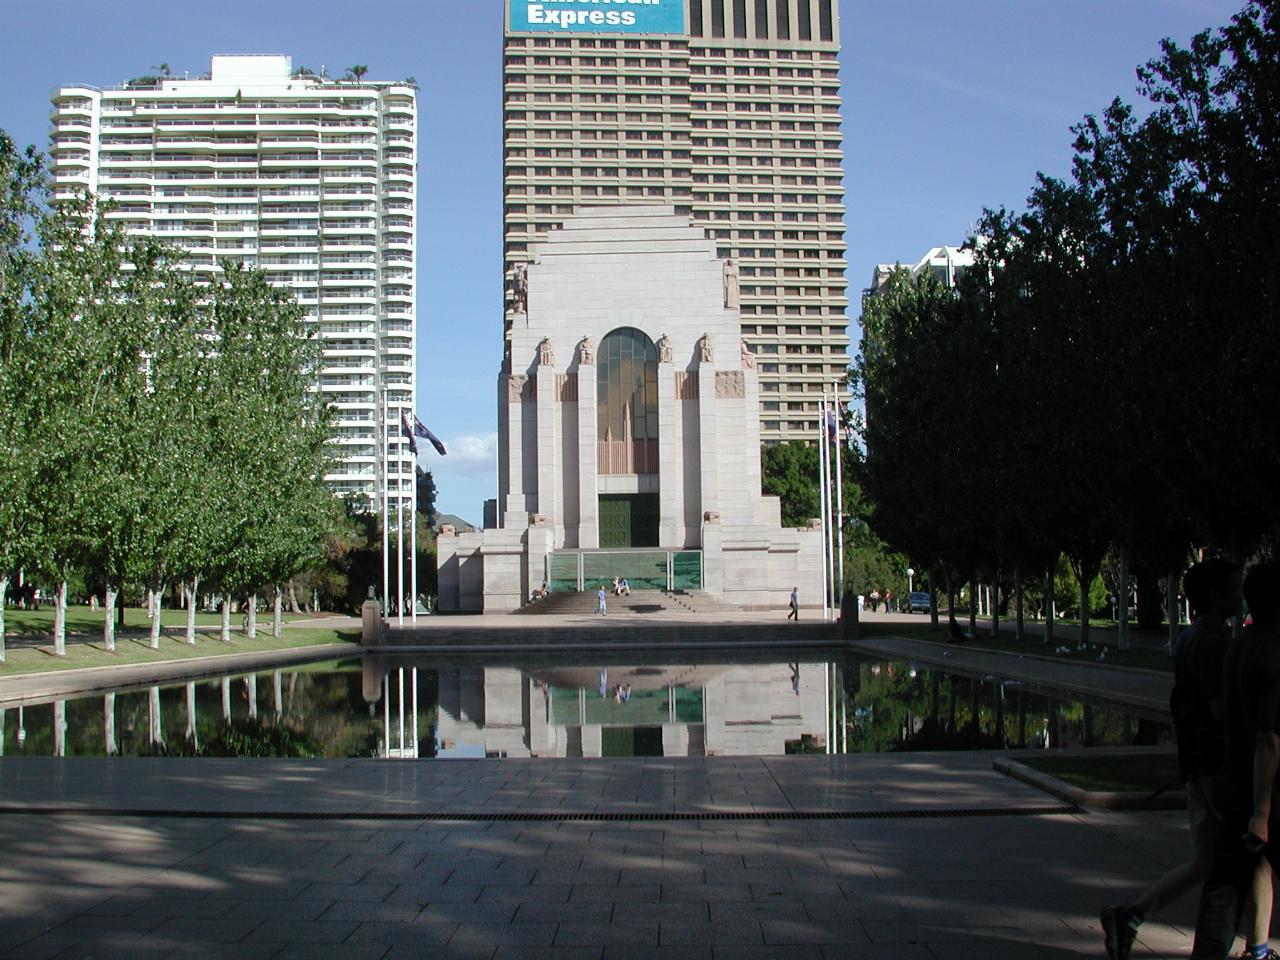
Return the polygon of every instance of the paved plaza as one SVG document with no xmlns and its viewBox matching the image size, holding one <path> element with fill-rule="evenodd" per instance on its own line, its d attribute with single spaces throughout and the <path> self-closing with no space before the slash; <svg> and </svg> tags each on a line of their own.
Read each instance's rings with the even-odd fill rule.
<svg viewBox="0 0 1280 960">
<path fill-rule="evenodd" d="M 860 960 L 947 960 L 1102 956 L 1096 908 L 1153 878 L 1186 848 L 1185 814 L 1066 811 L 1058 800 L 991 771 L 991 753 L 626 760 L 333 761 L 7 758 L 0 766 L 0 956 L 7 958 L 285 957 L 664 958 L 856 958 Z M 1134 958 L 1185 956 L 1194 903 L 1184 901 L 1144 930 Z"/>
</svg>

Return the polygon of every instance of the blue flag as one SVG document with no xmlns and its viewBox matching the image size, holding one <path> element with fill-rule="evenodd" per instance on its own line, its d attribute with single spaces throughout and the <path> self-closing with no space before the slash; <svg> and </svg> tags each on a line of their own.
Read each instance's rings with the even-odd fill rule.
<svg viewBox="0 0 1280 960">
<path fill-rule="evenodd" d="M 420 419 L 414 416 L 413 434 L 429 441 L 438 453 L 442 456 L 447 456 L 447 451 L 442 441 L 424 425 Z"/>
<path fill-rule="evenodd" d="M 406 413 L 402 412 L 401 421 L 401 435 L 407 438 L 410 452 L 415 456 L 419 453 L 413 431 L 409 424 Z"/>
</svg>

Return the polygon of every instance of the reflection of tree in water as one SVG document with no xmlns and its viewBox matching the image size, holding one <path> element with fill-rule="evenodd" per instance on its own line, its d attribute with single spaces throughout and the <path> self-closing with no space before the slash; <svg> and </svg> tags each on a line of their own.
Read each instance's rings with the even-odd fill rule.
<svg viewBox="0 0 1280 960">
<path fill-rule="evenodd" d="M 119 753 L 128 756 L 212 756 L 349 757 L 374 755 L 382 735 L 382 711 L 380 702 L 372 710 L 363 698 L 360 664 L 327 664 L 280 672 L 280 716 L 276 716 L 274 672 L 259 673 L 252 685 L 245 676 L 228 680 L 229 721 L 223 713 L 223 678 L 195 682 L 196 721 L 194 743 L 188 736 L 187 690 L 185 684 L 159 689 L 161 743 L 153 743 L 149 710 L 150 692 L 146 689 L 115 694 L 115 738 Z M 106 751 L 104 703 L 102 695 L 66 701 L 67 756 L 103 756 Z M 4 712 L 5 753 L 47 756 L 53 754 L 52 704 L 40 704 L 25 708 L 26 743 L 18 749 L 16 708 Z M 422 742 L 429 743 L 436 716 L 437 687 L 433 674 L 419 673 L 419 719 Z"/>
<path fill-rule="evenodd" d="M 1035 747 L 1147 745 L 1169 742 L 1169 725 L 1078 702 L 1055 699 L 989 678 L 966 678 L 914 667 L 904 663 L 849 663 L 844 672 L 850 751 L 868 752 Z"/>
</svg>

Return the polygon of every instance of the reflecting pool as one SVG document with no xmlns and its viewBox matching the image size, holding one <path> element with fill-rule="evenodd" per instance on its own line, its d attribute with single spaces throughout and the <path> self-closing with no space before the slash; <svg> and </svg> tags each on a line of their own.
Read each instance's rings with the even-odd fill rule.
<svg viewBox="0 0 1280 960">
<path fill-rule="evenodd" d="M 699 653 L 696 660 L 675 662 L 670 651 L 644 656 L 630 650 L 599 654 L 373 657 L 196 678 L 184 683 L 119 689 L 105 694 L 17 706 L 0 703 L 0 755 L 113 756 L 475 758 L 492 757 L 768 756 L 781 754 L 1142 745 L 1170 743 L 1168 717 L 988 676 L 966 676 L 902 662 L 833 655 L 828 651 L 792 652 L 788 661 L 768 652 Z"/>
</svg>

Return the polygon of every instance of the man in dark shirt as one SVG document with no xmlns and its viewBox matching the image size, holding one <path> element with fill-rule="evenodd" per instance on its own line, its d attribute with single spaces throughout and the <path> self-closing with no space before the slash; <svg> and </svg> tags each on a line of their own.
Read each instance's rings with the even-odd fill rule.
<svg viewBox="0 0 1280 960">
<path fill-rule="evenodd" d="M 1280 813 L 1280 804 L 1273 804 L 1276 773 L 1280 760 L 1280 563 L 1271 560 L 1251 567 L 1243 588 L 1254 623 L 1229 644 L 1223 668 L 1225 763 L 1214 792 L 1214 801 L 1223 818 L 1224 826 L 1211 871 L 1202 892 L 1192 957 L 1222 959 L 1230 954 L 1243 905 L 1247 901 L 1259 866 L 1259 852 L 1273 869 L 1280 858 L 1280 824 L 1272 815 Z M 1260 956 L 1275 956 L 1269 949 Z"/>
<path fill-rule="evenodd" d="M 1184 591 L 1195 612 L 1195 621 L 1179 635 L 1175 649 L 1175 682 L 1170 706 L 1175 725 L 1180 773 L 1185 783 L 1192 844 L 1192 859 L 1168 871 L 1139 897 L 1123 906 L 1105 906 L 1100 914 L 1108 960 L 1127 960 L 1140 924 L 1163 907 L 1195 889 L 1209 874 L 1222 826 L 1210 800 L 1213 779 L 1223 760 L 1223 662 L 1231 635 L 1231 620 L 1240 614 L 1241 589 L 1239 568 L 1227 559 L 1213 558 L 1194 565 L 1184 576 Z M 1265 943 L 1268 935 L 1265 929 L 1260 938 Z"/>
</svg>

